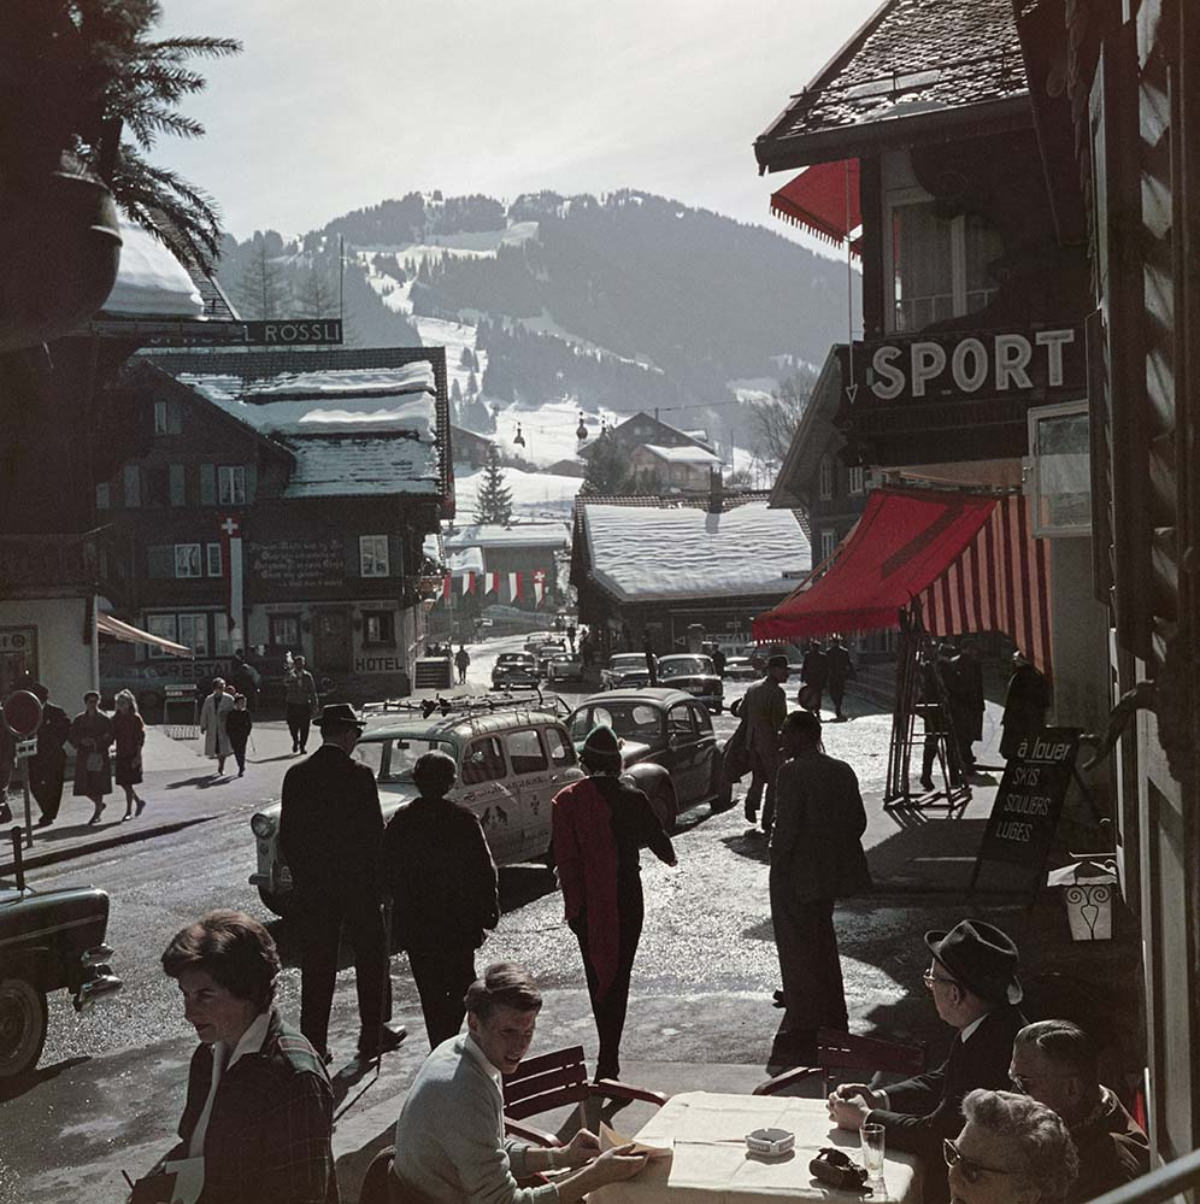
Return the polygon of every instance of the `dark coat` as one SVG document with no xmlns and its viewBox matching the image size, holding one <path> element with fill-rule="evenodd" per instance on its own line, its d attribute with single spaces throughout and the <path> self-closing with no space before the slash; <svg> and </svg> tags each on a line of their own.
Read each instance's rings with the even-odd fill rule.
<svg viewBox="0 0 1200 1204">
<path fill-rule="evenodd" d="M 399 947 L 409 952 L 426 953 L 442 951 L 451 946 L 477 948 L 484 942 L 485 930 L 496 928 L 499 916 L 497 872 L 478 817 L 466 807 L 450 800 L 419 798 L 401 807 L 393 816 L 385 831 L 383 849 L 383 881 L 393 900 L 393 935 Z"/>
<path fill-rule="evenodd" d="M 1079 1156 L 1079 1175 L 1067 1197 L 1066 1204 L 1084 1204 L 1147 1173 L 1151 1167 L 1148 1137 L 1111 1091 L 1105 1089 L 1104 1098 L 1097 1112 L 1080 1125 L 1071 1127 L 1071 1134 Z"/>
<path fill-rule="evenodd" d="M 1049 688 L 1045 677 L 1034 665 L 1026 664 L 1017 668 L 1009 679 L 1005 699 L 1002 725 L 1026 731 L 1043 727 L 1046 710 L 1050 703 Z"/>
<path fill-rule="evenodd" d="M 252 715 L 249 709 L 239 710 L 235 709 L 226 715 L 226 733 L 232 746 L 236 749 L 245 750 L 253 725 Z"/>
<path fill-rule="evenodd" d="M 283 781 L 279 841 L 292 873 L 295 886 L 302 898 L 380 896 L 380 866 L 384 825 L 375 779 L 369 767 L 351 759 L 341 748 L 327 744 L 288 770 Z"/>
<path fill-rule="evenodd" d="M 339 1197 L 331 1145 L 333 1092 L 325 1067 L 305 1037 L 283 1024 L 273 1009 L 261 1052 L 242 1056 L 221 1078 L 204 1141 L 205 1185 L 198 1204 L 337 1204 Z M 212 1048 L 202 1043 L 193 1056 L 189 1072 L 187 1101 L 178 1131 L 182 1142 L 168 1158 L 186 1158 L 191 1136 L 203 1110 L 211 1086 Z"/>
<path fill-rule="evenodd" d="M 73 788 L 74 796 L 102 796 L 112 791 L 112 772 L 110 749 L 113 740 L 112 723 L 108 716 L 98 710 L 94 716 L 84 711 L 75 716 L 70 725 L 68 741 L 76 748 L 76 758 Z M 101 768 L 94 770 L 88 770 L 89 754 L 100 754 Z"/>
<path fill-rule="evenodd" d="M 947 1059 L 939 1069 L 886 1088 L 890 1108 L 871 1110 L 868 1121 L 885 1125 L 888 1148 L 922 1155 L 931 1168 L 941 1156 L 941 1139 L 956 1137 L 964 1124 L 960 1106 L 965 1095 L 972 1089 L 1011 1090 L 1009 1072 L 1013 1040 L 1027 1020 L 1016 1006 L 1003 1005 L 988 1013 L 965 1044 L 957 1033 Z"/>
<path fill-rule="evenodd" d="M 37 735 L 37 747 L 36 758 L 48 765 L 54 764 L 61 765 L 65 759 L 65 744 L 71 731 L 71 721 L 64 710 L 51 702 L 43 704 L 42 719 Z"/>
<path fill-rule="evenodd" d="M 796 902 L 839 899 L 859 894 L 870 888 L 870 876 L 861 841 L 867 822 L 856 776 L 849 764 L 813 750 L 787 761 L 779 768 L 775 788 L 775 815 L 770 847 L 772 877 L 786 874 Z"/>
</svg>

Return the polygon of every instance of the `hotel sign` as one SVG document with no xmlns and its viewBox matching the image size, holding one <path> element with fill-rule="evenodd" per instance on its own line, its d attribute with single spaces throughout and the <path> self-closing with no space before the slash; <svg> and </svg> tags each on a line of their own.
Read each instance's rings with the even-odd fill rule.
<svg viewBox="0 0 1200 1204">
<path fill-rule="evenodd" d="M 854 345 L 853 372 L 844 371 L 843 378 L 849 380 L 847 395 L 855 409 L 926 404 L 956 400 L 1041 400 L 1066 393 L 1082 395 L 1086 387 L 1085 349 L 1081 328 L 1068 326 L 1010 331 L 953 331 L 897 338 Z"/>
<path fill-rule="evenodd" d="M 269 346 L 292 346 L 341 344 L 343 340 L 343 328 L 341 319 L 329 318 L 313 319 L 281 319 L 262 321 L 249 321 L 244 323 L 246 343 Z"/>
</svg>

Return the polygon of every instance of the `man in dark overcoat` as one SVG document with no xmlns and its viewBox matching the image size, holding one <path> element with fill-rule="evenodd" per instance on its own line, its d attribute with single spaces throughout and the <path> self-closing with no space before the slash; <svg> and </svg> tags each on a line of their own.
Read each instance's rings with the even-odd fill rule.
<svg viewBox="0 0 1200 1204">
<path fill-rule="evenodd" d="M 787 712 L 787 700 L 782 684 L 788 680 L 789 668 L 786 654 L 776 653 L 767 658 L 765 676 L 748 688 L 737 712 L 745 727 L 745 738 L 752 778 L 744 802 L 746 820 L 752 824 L 757 822 L 760 803 L 763 807 L 763 829 L 769 831 L 773 820 L 775 776 L 779 766 L 778 734 Z"/>
<path fill-rule="evenodd" d="M 29 759 L 28 768 L 30 789 L 42 812 L 37 826 L 44 827 L 54 823 L 60 809 L 64 782 L 66 758 L 65 745 L 70 732 L 71 720 L 63 709 L 50 701 L 47 687 L 38 681 L 29 687 L 42 704 L 42 719 L 38 730 L 36 754 Z"/>
<path fill-rule="evenodd" d="M 390 1014 L 390 985 L 382 910 L 381 856 L 384 827 L 375 779 L 370 769 L 350 756 L 365 725 L 348 703 L 326 705 L 316 723 L 324 742 L 316 752 L 288 770 L 283 782 L 279 840 L 293 877 L 296 917 L 302 942 L 301 1032 L 328 1062 L 328 1024 L 336 980 L 338 948 L 343 929 L 353 948 L 360 1023 L 358 1057 L 365 1062 L 398 1045 L 404 1034 L 383 1025 Z"/>
<path fill-rule="evenodd" d="M 772 919 L 782 975 L 785 1016 L 771 1061 L 779 1065 L 810 1064 L 815 1057 L 817 1030 L 823 1027 L 847 1031 L 847 1012 L 833 917 L 834 901 L 867 891 L 871 881 L 861 841 L 867 823 L 856 774 L 849 764 L 823 753 L 820 718 L 806 710 L 789 713 L 780 732 L 785 761 L 778 770 L 775 791 L 775 818 L 770 847 L 770 894 Z"/>
</svg>

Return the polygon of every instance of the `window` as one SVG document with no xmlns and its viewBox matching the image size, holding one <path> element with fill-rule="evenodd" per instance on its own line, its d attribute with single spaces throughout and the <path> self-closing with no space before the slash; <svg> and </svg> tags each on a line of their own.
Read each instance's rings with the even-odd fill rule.
<svg viewBox="0 0 1200 1204">
<path fill-rule="evenodd" d="M 386 535 L 363 535 L 359 537 L 360 555 L 360 575 L 365 578 L 389 577 L 388 540 Z"/>
<path fill-rule="evenodd" d="M 200 464 L 201 505 L 216 505 L 216 467 L 212 464 Z"/>
<path fill-rule="evenodd" d="M 96 489 L 96 500 L 95 504 L 97 509 L 108 509 L 111 504 L 111 490 L 108 482 L 97 484 Z"/>
<path fill-rule="evenodd" d="M 516 774 L 536 773 L 547 769 L 548 763 L 536 730 L 525 729 L 509 733 L 506 738 L 506 745 L 512 772 Z"/>
<path fill-rule="evenodd" d="M 177 627 L 175 615 L 170 614 L 164 615 L 148 615 L 146 621 L 146 626 L 149 633 L 174 642 L 177 641 Z M 149 651 L 150 658 L 154 659 L 170 657 L 172 654 L 151 645 Z"/>
<path fill-rule="evenodd" d="M 221 544 L 217 542 L 206 543 L 206 572 L 209 577 L 219 577 L 223 576 L 222 551 Z"/>
<path fill-rule="evenodd" d="M 692 703 L 691 707 L 693 718 L 698 731 L 702 736 L 711 733 L 713 729 L 711 717 L 707 709 Z"/>
<path fill-rule="evenodd" d="M 819 500 L 831 500 L 834 495 L 834 468 L 832 459 L 828 454 L 821 458 L 819 466 Z"/>
<path fill-rule="evenodd" d="M 139 466 L 135 465 L 125 465 L 123 474 L 124 484 L 124 501 L 126 507 L 137 507 L 141 505 L 141 478 Z"/>
<path fill-rule="evenodd" d="M 169 482 L 170 502 L 171 506 L 182 506 L 186 504 L 186 475 L 185 466 L 181 464 L 171 464 L 169 468 Z"/>
<path fill-rule="evenodd" d="M 394 630 L 394 611 L 363 612 L 363 644 L 378 645 L 394 645 L 395 641 Z"/>
<path fill-rule="evenodd" d="M 1002 255 L 1003 245 L 999 232 L 978 215 L 959 215 L 950 219 L 939 215 L 935 204 L 919 190 L 904 189 L 891 205 L 891 240 L 892 329 L 896 331 L 917 331 L 932 323 L 977 312 L 988 304 L 999 287 L 991 273 L 991 265 Z"/>
<path fill-rule="evenodd" d="M 160 436 L 168 433 L 168 403 L 164 400 L 154 402 L 154 432 L 155 436 Z"/>
<path fill-rule="evenodd" d="M 208 655 L 209 644 L 208 639 L 208 615 L 204 613 L 191 613 L 177 615 L 178 631 L 178 642 L 192 649 L 199 658 Z"/>
<path fill-rule="evenodd" d="M 851 466 L 848 471 L 848 491 L 850 495 L 857 496 L 862 495 L 865 490 L 865 468 L 860 465 L 858 466 Z"/>
<path fill-rule="evenodd" d="M 684 703 L 674 705 L 668 712 L 667 719 L 668 737 L 680 740 L 690 740 L 694 738 L 695 732 L 694 722 L 689 705 Z"/>
<path fill-rule="evenodd" d="M 246 500 L 245 483 L 245 466 L 221 466 L 218 470 L 218 491 L 219 505 L 245 505 Z"/>
<path fill-rule="evenodd" d="M 544 729 L 551 762 L 555 769 L 575 764 L 576 759 L 573 745 L 560 728 L 552 727 Z"/>
<path fill-rule="evenodd" d="M 268 618 L 268 624 L 269 644 L 276 647 L 293 648 L 298 648 L 300 644 L 300 616 L 295 614 L 270 614 Z"/>
<path fill-rule="evenodd" d="M 174 544 L 175 578 L 198 578 L 202 576 L 201 544 Z"/>
<path fill-rule="evenodd" d="M 175 577 L 175 554 L 173 545 L 152 545 L 147 548 L 147 577 L 158 581 Z"/>
<path fill-rule="evenodd" d="M 837 545 L 837 538 L 835 530 L 825 529 L 820 532 L 820 559 L 823 562 L 833 555 Z"/>
<path fill-rule="evenodd" d="M 230 656 L 233 650 L 230 632 L 229 615 L 217 611 L 213 615 L 214 643 L 214 654 L 218 656 Z"/>
<path fill-rule="evenodd" d="M 1091 529 L 1090 431 L 1086 403 L 1082 401 L 1033 408 L 1028 411 L 1029 441 L 1032 463 L 1027 489 L 1031 496 L 1035 536 L 1090 535 Z"/>
<path fill-rule="evenodd" d="M 167 506 L 170 502 L 168 470 L 165 466 L 152 466 L 145 468 L 143 475 L 145 490 L 145 505 L 150 506 Z"/>
<path fill-rule="evenodd" d="M 501 779 L 505 776 L 505 761 L 498 737 L 487 737 L 473 742 L 464 753 L 461 778 L 464 785 L 471 785 Z"/>
</svg>

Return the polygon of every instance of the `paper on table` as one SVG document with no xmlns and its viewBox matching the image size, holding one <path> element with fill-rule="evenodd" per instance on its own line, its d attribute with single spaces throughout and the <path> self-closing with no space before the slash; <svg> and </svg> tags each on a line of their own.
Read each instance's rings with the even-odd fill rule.
<svg viewBox="0 0 1200 1204">
<path fill-rule="evenodd" d="M 651 1146 L 619 1133 L 606 1124 L 602 1122 L 600 1126 L 599 1139 L 601 1152 L 619 1146 L 632 1144 L 633 1148 L 629 1151 L 631 1155 L 645 1154 L 649 1159 L 653 1160 L 672 1157 L 672 1148 L 663 1146 Z"/>
</svg>

